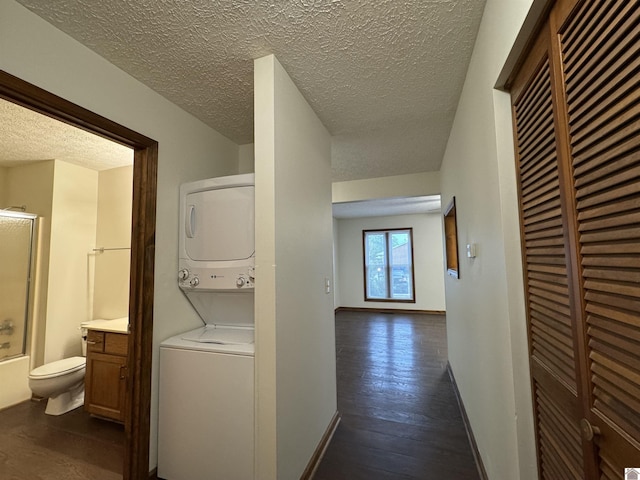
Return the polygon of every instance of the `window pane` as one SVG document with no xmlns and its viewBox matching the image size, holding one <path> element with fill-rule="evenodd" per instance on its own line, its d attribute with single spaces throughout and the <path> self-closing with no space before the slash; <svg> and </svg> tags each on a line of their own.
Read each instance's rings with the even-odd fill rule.
<svg viewBox="0 0 640 480">
<path fill-rule="evenodd" d="M 386 265 L 386 248 L 385 233 L 369 233 L 366 235 L 367 257 L 367 265 Z"/>
<path fill-rule="evenodd" d="M 387 281 L 386 268 L 387 262 L 386 235 L 383 233 L 368 233 L 365 237 L 366 241 L 367 279 L 367 287 L 368 297 L 373 298 L 387 298 Z"/>
<path fill-rule="evenodd" d="M 411 260 L 411 245 L 409 231 L 390 232 L 392 277 L 391 280 L 391 298 L 396 299 L 413 299 L 412 291 Z"/>
<path fill-rule="evenodd" d="M 386 269 L 382 267 L 370 267 L 368 270 L 368 298 L 387 298 L 387 288 Z"/>
<path fill-rule="evenodd" d="M 399 267 L 393 266 L 392 287 L 392 298 L 397 299 L 412 299 L 411 273 L 408 267 Z"/>
</svg>

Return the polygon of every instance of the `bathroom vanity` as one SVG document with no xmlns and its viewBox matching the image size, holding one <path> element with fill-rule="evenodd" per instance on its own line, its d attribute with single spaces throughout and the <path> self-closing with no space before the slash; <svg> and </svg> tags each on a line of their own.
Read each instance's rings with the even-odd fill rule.
<svg viewBox="0 0 640 480">
<path fill-rule="evenodd" d="M 117 320 L 93 321 L 87 328 L 87 350 L 85 384 L 85 409 L 88 413 L 108 419 L 124 423 L 128 343 L 128 325 L 118 325 Z"/>
</svg>

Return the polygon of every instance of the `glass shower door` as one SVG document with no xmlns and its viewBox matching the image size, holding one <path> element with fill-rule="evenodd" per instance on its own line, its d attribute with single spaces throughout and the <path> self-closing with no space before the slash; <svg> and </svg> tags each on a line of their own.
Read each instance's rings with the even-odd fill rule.
<svg viewBox="0 0 640 480">
<path fill-rule="evenodd" d="M 0 276 L 0 361 L 10 358 L 24 355 L 26 351 L 29 297 L 33 237 L 36 215 L 9 211 L 0 210 Z"/>
</svg>

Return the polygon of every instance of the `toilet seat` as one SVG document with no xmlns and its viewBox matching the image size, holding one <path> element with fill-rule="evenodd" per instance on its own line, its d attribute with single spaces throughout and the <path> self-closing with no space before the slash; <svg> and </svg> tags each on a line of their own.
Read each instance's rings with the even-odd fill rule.
<svg viewBox="0 0 640 480">
<path fill-rule="evenodd" d="M 86 357 L 77 356 L 64 359 L 45 364 L 31 371 L 29 377 L 31 379 L 42 379 L 53 378 L 80 370 L 86 367 Z"/>
</svg>

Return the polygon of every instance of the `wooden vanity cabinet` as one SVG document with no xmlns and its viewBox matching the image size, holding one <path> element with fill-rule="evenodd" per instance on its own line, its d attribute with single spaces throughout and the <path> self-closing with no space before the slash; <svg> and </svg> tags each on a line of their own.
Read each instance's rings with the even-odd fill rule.
<svg viewBox="0 0 640 480">
<path fill-rule="evenodd" d="M 125 411 L 128 340 L 128 335 L 124 333 L 107 332 L 90 329 L 87 333 L 87 351 L 85 385 L 85 410 L 89 413 L 102 417 L 120 422 L 124 422 Z"/>
</svg>

